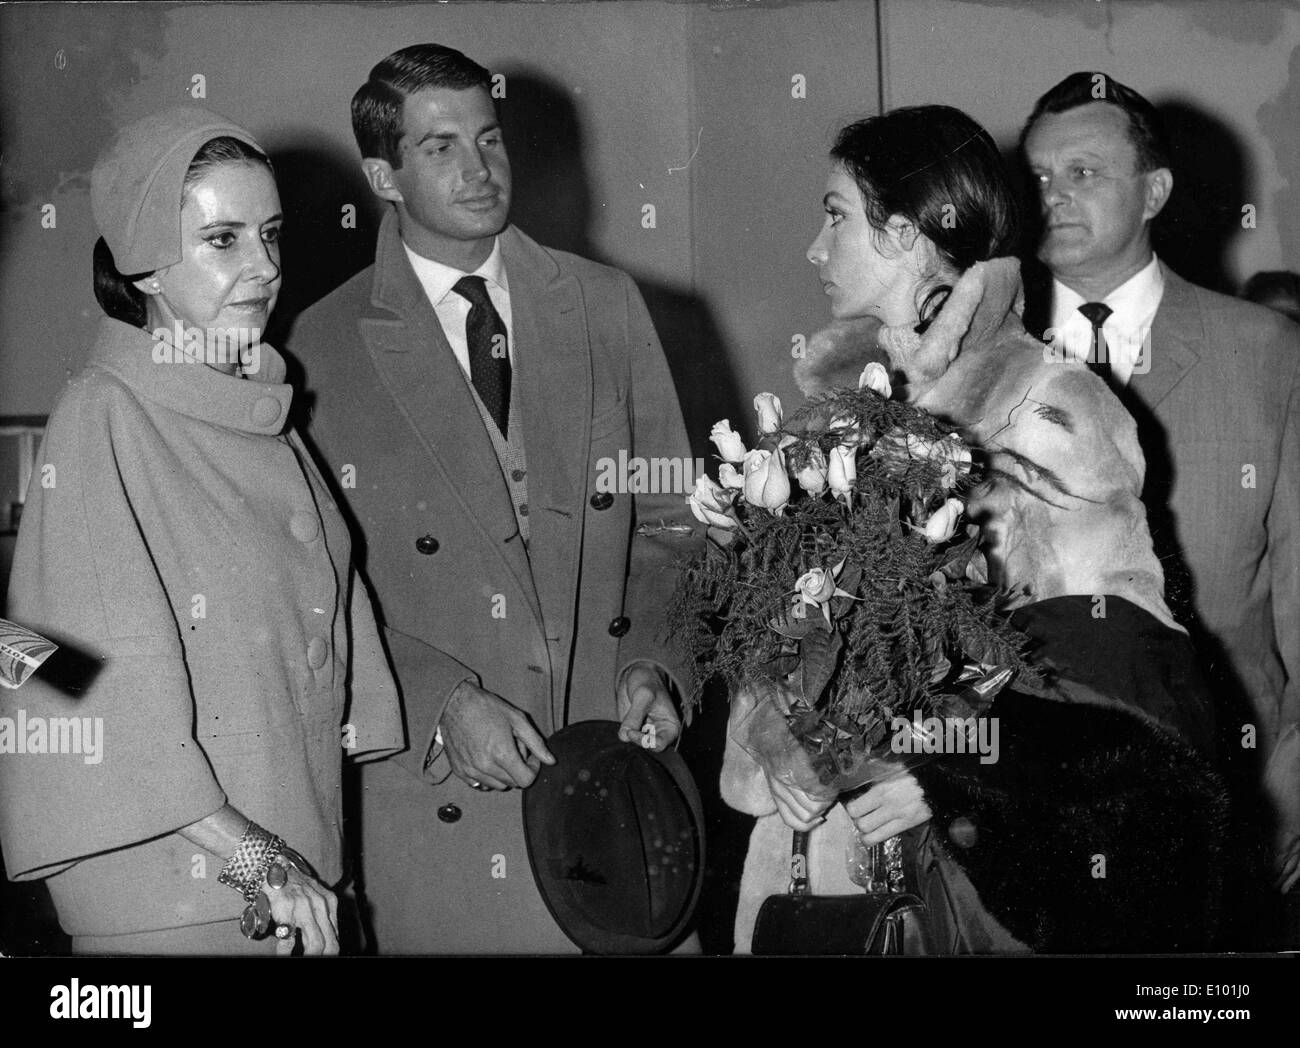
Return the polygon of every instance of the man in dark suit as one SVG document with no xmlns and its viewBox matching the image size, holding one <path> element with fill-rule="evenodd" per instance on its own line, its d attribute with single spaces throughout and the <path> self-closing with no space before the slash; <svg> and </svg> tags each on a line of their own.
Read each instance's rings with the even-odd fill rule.
<svg viewBox="0 0 1300 1048">
<path fill-rule="evenodd" d="M 1038 187 L 1043 226 L 1038 255 L 1052 276 L 1037 301 L 1030 294 L 1028 317 L 1061 354 L 1086 357 L 1135 416 L 1148 469 L 1143 499 L 1165 571 L 1167 601 L 1196 643 L 1208 678 L 1220 696 L 1220 726 L 1225 756 L 1239 773 L 1251 766 L 1273 809 L 1264 819 L 1273 834 L 1279 882 L 1286 891 L 1300 876 L 1300 506 L 1300 328 L 1268 310 L 1197 287 L 1183 280 L 1152 252 L 1151 225 L 1169 198 L 1174 183 L 1158 114 L 1144 97 L 1103 74 L 1079 71 L 1040 97 L 1022 132 L 1021 149 Z"/>
<path fill-rule="evenodd" d="M 380 953 L 572 953 L 534 885 L 521 824 L 521 793 L 552 758 L 544 737 L 573 720 L 618 718 L 624 740 L 661 749 L 679 735 L 672 661 L 660 643 L 660 620 L 688 539 L 689 447 L 669 370 L 640 294 L 624 273 L 536 243 L 507 222 L 512 177 L 486 70 L 456 51 L 431 44 L 403 48 L 378 64 L 352 100 L 353 124 L 368 185 L 388 207 L 372 265 L 302 315 L 291 338 L 316 398 L 309 433 L 339 485 L 365 545 L 365 569 L 375 592 L 403 701 L 409 749 L 362 777 L 362 873 Z M 682 491 L 653 485 L 654 495 L 599 481 L 622 451 L 630 462 L 679 463 Z"/>
</svg>

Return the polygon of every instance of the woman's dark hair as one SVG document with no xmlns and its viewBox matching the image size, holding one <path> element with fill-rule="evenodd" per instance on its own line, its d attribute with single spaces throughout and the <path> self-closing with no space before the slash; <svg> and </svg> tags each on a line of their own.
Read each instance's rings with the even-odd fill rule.
<svg viewBox="0 0 1300 1048">
<path fill-rule="evenodd" d="M 354 135 L 363 158 L 384 159 L 395 169 L 401 168 L 400 140 L 402 135 L 402 113 L 406 96 L 429 87 L 465 90 L 480 87 L 491 92 L 491 76 L 489 71 L 457 50 L 431 43 L 408 46 L 392 53 L 372 68 L 367 82 L 355 93 L 351 103 L 351 112 Z"/>
<path fill-rule="evenodd" d="M 940 105 L 901 108 L 853 123 L 838 133 L 830 157 L 844 166 L 861 190 L 869 225 L 882 232 L 893 215 L 905 217 L 932 242 L 942 260 L 959 273 L 978 262 L 1013 252 L 1018 230 L 1018 212 L 999 151 L 989 134 L 974 120 L 958 109 Z M 917 310 L 924 326 L 931 320 L 951 290 L 950 284 L 931 288 Z"/>
<path fill-rule="evenodd" d="M 136 327 L 144 327 L 147 318 L 146 296 L 134 286 L 134 282 L 144 278 L 148 273 L 125 275 L 118 271 L 111 250 L 101 236 L 96 242 L 93 251 L 93 284 L 95 296 L 101 307 L 108 316 Z M 187 169 L 183 182 L 182 205 L 195 185 L 214 168 L 224 163 L 250 163 L 263 165 L 271 172 L 272 166 L 267 156 L 241 140 L 227 136 L 210 139 L 198 150 Z"/>
</svg>

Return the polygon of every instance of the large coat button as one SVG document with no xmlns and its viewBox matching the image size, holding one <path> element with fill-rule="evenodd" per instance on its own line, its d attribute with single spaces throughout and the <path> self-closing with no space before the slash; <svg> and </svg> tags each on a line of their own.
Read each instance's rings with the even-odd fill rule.
<svg viewBox="0 0 1300 1048">
<path fill-rule="evenodd" d="M 613 495 L 608 492 L 600 492 L 592 495 L 589 501 L 592 507 L 599 511 L 607 510 L 613 503 Z"/>
<path fill-rule="evenodd" d="M 306 653 L 308 665 L 313 669 L 320 669 L 325 665 L 329 652 L 328 642 L 319 637 L 313 637 L 308 644 Z"/>
<path fill-rule="evenodd" d="M 294 537 L 305 543 L 313 541 L 319 533 L 320 528 L 319 519 L 316 514 L 303 511 L 292 514 L 290 519 L 289 528 Z"/>
<path fill-rule="evenodd" d="M 425 535 L 416 540 L 416 548 L 421 554 L 430 555 L 437 552 L 440 545 L 437 539 L 431 535 Z"/>
<path fill-rule="evenodd" d="M 963 816 L 952 820 L 948 830 L 948 836 L 952 842 L 962 848 L 968 849 L 975 846 L 978 842 L 978 829 L 971 819 Z"/>
<path fill-rule="evenodd" d="M 252 421 L 259 426 L 269 426 L 279 419 L 281 412 L 281 404 L 276 398 L 269 396 L 258 398 L 251 407 L 250 414 Z"/>
<path fill-rule="evenodd" d="M 442 806 L 437 809 L 437 815 L 440 820 L 446 823 L 453 823 L 459 820 L 462 816 L 462 812 L 459 806 L 455 804 L 450 803 Z"/>
<path fill-rule="evenodd" d="M 630 619 L 625 616 L 620 616 L 611 621 L 608 628 L 609 634 L 615 637 L 622 637 L 629 631 L 631 624 Z"/>
</svg>

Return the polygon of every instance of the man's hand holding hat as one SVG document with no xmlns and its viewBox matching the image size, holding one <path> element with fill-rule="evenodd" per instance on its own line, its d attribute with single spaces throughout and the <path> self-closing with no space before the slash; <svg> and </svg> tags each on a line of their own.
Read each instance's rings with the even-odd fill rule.
<svg viewBox="0 0 1300 1048">
<path fill-rule="evenodd" d="M 453 772 L 473 787 L 494 790 L 522 789 L 532 784 L 542 763 L 553 764 L 555 760 L 542 738 L 524 713 L 501 697 L 466 681 L 461 684 L 448 704 L 440 725 L 440 731 Z"/>
<path fill-rule="evenodd" d="M 647 660 L 637 660 L 628 664 L 620 676 L 616 691 L 620 724 L 618 735 L 623 741 L 641 744 L 658 751 L 663 751 L 679 737 L 681 730 L 681 722 L 672 698 L 672 686 L 667 673 L 657 664 Z"/>
</svg>

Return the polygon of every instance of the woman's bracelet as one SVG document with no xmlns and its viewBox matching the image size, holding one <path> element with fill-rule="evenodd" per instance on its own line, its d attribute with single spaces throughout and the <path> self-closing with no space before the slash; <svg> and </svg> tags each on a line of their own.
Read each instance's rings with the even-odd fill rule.
<svg viewBox="0 0 1300 1048">
<path fill-rule="evenodd" d="M 253 903 L 266 877 L 268 869 L 286 850 L 286 843 L 250 820 L 241 838 L 234 853 L 223 867 L 218 877 L 219 883 L 232 887 L 241 894 L 248 903 Z"/>
</svg>

